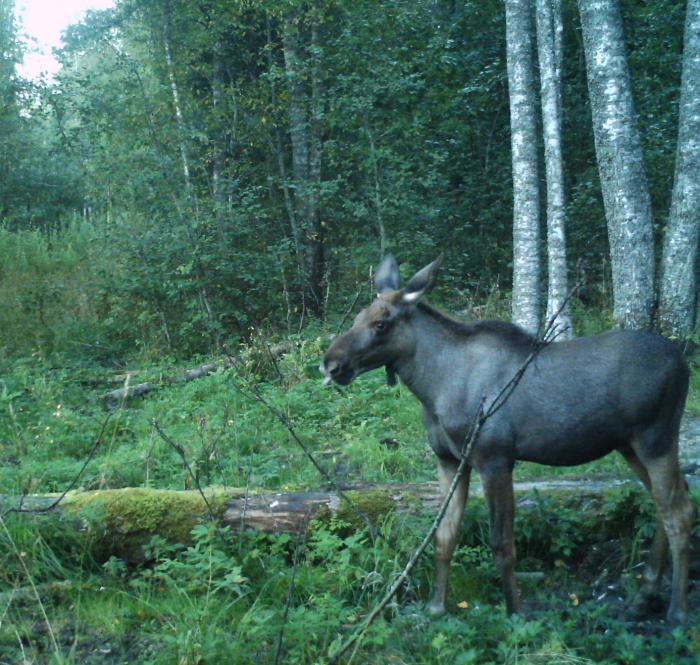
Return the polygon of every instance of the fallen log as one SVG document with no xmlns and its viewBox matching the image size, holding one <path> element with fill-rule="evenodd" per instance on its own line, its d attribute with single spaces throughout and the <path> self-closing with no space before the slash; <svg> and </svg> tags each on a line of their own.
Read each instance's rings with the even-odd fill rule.
<svg viewBox="0 0 700 665">
<path fill-rule="evenodd" d="M 352 528 L 361 528 L 368 522 L 378 524 L 389 514 L 434 514 L 441 502 L 437 483 L 366 485 L 343 491 L 343 496 L 331 491 L 246 493 L 243 489 L 211 488 L 204 490 L 205 500 L 199 492 L 137 488 L 69 492 L 63 500 L 49 515 L 90 539 L 101 557 L 118 556 L 129 562 L 144 561 L 144 547 L 155 534 L 173 543 L 188 543 L 193 526 L 202 521 L 213 520 L 237 533 L 249 528 L 266 533 L 299 533 L 319 522 L 336 519 Z M 631 480 L 547 480 L 515 483 L 515 488 L 520 510 L 536 507 L 535 493 L 553 495 L 582 507 L 590 500 L 602 497 L 607 491 L 626 487 L 640 489 L 639 483 Z M 0 510 L 25 513 L 45 509 L 54 502 L 58 495 L 31 495 L 23 497 L 0 497 Z M 690 478 L 691 486 L 700 488 L 700 478 Z M 471 494 L 478 499 L 482 494 L 477 484 Z"/>
<path fill-rule="evenodd" d="M 207 376 L 219 369 L 228 369 L 232 367 L 233 362 L 229 359 L 206 363 L 191 369 L 187 369 L 181 374 L 169 377 L 163 377 L 158 380 L 143 382 L 133 385 L 129 383 L 139 372 L 128 372 L 119 376 L 120 380 L 124 383 L 123 387 L 104 393 L 98 397 L 111 409 L 124 406 L 127 401 L 131 399 L 144 396 L 156 390 L 164 385 L 170 385 L 190 382 Z M 291 342 L 284 342 L 265 348 L 265 354 L 274 360 L 290 351 L 293 346 Z"/>
<path fill-rule="evenodd" d="M 166 377 L 158 381 L 151 381 L 129 386 L 130 375 L 127 375 L 124 387 L 101 394 L 100 399 L 106 403 L 109 408 L 116 408 L 124 405 L 124 403 L 131 399 L 143 396 L 165 385 L 181 383 L 185 383 L 205 377 L 214 372 L 220 368 L 228 368 L 232 365 L 230 361 L 221 361 L 213 363 L 207 363 L 191 369 L 186 369 L 183 374 L 173 377 Z"/>
</svg>

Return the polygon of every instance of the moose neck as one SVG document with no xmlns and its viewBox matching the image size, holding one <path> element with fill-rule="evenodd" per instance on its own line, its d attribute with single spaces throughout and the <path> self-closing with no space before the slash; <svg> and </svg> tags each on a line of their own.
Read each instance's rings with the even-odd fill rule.
<svg viewBox="0 0 700 665">
<path fill-rule="evenodd" d="M 454 331 L 450 328 L 459 325 L 426 305 L 417 305 L 409 320 L 414 340 L 411 353 L 406 353 L 393 362 L 390 369 L 396 372 L 402 381 L 428 410 L 434 408 L 436 397 L 440 394 L 443 383 L 450 380 L 455 348 L 458 343 Z"/>
</svg>

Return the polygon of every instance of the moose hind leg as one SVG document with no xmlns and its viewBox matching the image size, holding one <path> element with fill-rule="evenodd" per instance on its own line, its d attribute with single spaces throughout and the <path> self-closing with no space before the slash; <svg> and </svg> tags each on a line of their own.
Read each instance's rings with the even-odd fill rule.
<svg viewBox="0 0 700 665">
<path fill-rule="evenodd" d="M 514 533 L 514 516 L 515 508 L 512 473 L 512 469 L 505 467 L 493 469 L 485 469 L 481 474 L 483 487 L 490 514 L 490 531 L 491 545 L 496 565 L 501 577 L 507 612 L 510 615 L 520 611 L 519 596 L 516 583 L 515 574 L 516 555 Z"/>
<path fill-rule="evenodd" d="M 661 587 L 663 575 L 668 561 L 668 540 L 663 522 L 659 514 L 657 514 L 656 526 L 653 540 L 649 550 L 648 560 L 644 570 L 642 585 L 634 601 L 634 612 L 643 616 L 651 610 L 655 611 L 661 609 Z M 652 493 L 651 483 L 648 472 L 635 453 L 631 448 L 625 448 L 620 451 L 633 472 L 638 476 L 648 491 Z"/>
<path fill-rule="evenodd" d="M 468 494 L 471 468 L 467 467 L 459 481 L 446 512 L 437 529 L 435 536 L 435 556 L 436 572 L 434 594 L 428 608 L 430 613 L 435 616 L 445 614 L 448 589 L 451 560 L 459 538 L 464 511 Z M 456 462 L 445 460 L 438 458 L 438 478 L 441 496 L 446 496 L 456 474 L 458 466 Z"/>
<path fill-rule="evenodd" d="M 638 454 L 640 460 L 646 469 L 651 483 L 652 495 L 656 504 L 659 517 L 663 523 L 668 538 L 673 570 L 670 606 L 667 615 L 669 622 L 680 625 L 687 621 L 687 595 L 688 587 L 690 536 L 696 513 L 695 507 L 689 496 L 687 485 L 679 467 L 676 444 L 667 454 L 650 459 Z"/>
</svg>

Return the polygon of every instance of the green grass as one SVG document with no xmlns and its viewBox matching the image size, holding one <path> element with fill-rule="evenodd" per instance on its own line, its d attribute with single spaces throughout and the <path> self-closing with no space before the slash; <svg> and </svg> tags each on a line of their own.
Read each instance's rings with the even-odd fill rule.
<svg viewBox="0 0 700 665">
<path fill-rule="evenodd" d="M 428 519 L 393 515 L 382 524 L 383 539 L 373 539 L 365 532 L 349 532 L 340 522 L 316 529 L 306 540 L 290 536 L 239 535 L 205 525 L 195 528 L 193 545 L 185 549 L 156 540 L 151 544 L 152 565 L 130 569 L 114 558 L 99 566 L 85 553 L 47 567 L 45 558 L 26 555 L 26 570 L 7 552 L 8 534 L 0 537 L 5 592 L 0 597 L 0 662 L 192 664 L 211 663 L 274 663 L 279 637 L 284 626 L 282 663 L 324 663 L 330 650 L 353 630 L 403 565 L 425 531 Z M 430 593 L 432 573 L 431 556 L 423 558 L 397 600 L 365 635 L 355 662 L 426 664 L 438 662 L 479 663 L 603 663 L 612 665 L 645 662 L 691 665 L 699 651 L 700 623 L 696 617 L 688 631 L 671 631 L 658 622 L 636 624 L 623 619 L 624 603 L 596 601 L 599 590 L 616 584 L 615 595 L 628 592 L 619 586 L 620 575 L 637 561 L 613 553 L 630 550 L 635 524 L 644 526 L 650 518 L 643 510 L 630 513 L 628 497 L 611 492 L 602 507 L 609 517 L 603 531 L 595 513 L 583 520 L 576 505 L 543 498 L 537 508 L 523 513 L 517 541 L 523 557 L 518 570 L 544 572 L 542 581 L 522 584 L 527 618 L 505 618 L 497 577 L 485 540 L 487 528 L 485 507 L 477 501 L 466 522 L 464 539 L 455 556 L 452 613 L 440 619 L 429 619 L 422 604 Z M 8 519 L 8 532 L 22 553 L 29 531 L 26 520 Z M 604 548 L 605 578 L 590 548 Z M 60 537 L 55 533 L 39 547 L 48 551 L 59 545 Z M 43 605 L 41 611 L 26 573 L 30 575 Z"/>
<path fill-rule="evenodd" d="M 383 540 L 336 522 L 316 529 L 305 542 L 294 537 L 231 533 L 204 525 L 196 527 L 190 547 L 176 546 L 157 540 L 149 545 L 150 564 L 132 567 L 116 558 L 103 561 L 98 550 L 70 524 L 40 516 L 7 516 L 0 531 L 0 663 L 125 663 L 201 665 L 208 663 L 273 663 L 283 626 L 282 663 L 326 663 L 328 650 L 357 626 L 421 541 L 431 516 L 388 516 L 382 526 Z M 544 663 L 694 663 L 700 650 L 700 620 L 694 616 L 688 631 L 669 631 L 661 621 L 641 625 L 624 619 L 624 600 L 637 585 L 634 578 L 653 523 L 651 503 L 636 490 L 627 488 L 612 491 L 584 514 L 576 503 L 537 495 L 517 516 L 519 571 L 545 573 L 537 582 L 522 581 L 528 618 L 505 618 L 498 580 L 488 546 L 488 521 L 483 501 L 470 501 L 463 540 L 455 556 L 452 614 L 434 621 L 422 610 L 432 586 L 432 556 L 423 557 L 397 600 L 364 638 L 355 663 L 503 663 L 525 665 Z M 241 366 L 188 384 L 169 385 L 112 413 L 96 455 L 78 482 L 83 489 L 145 486 L 174 489 L 191 488 L 194 483 L 179 454 L 156 433 L 154 419 L 181 448 L 201 484 L 258 489 L 315 489 L 326 484 L 281 423 L 249 394 L 251 382 L 286 417 L 330 475 L 344 485 L 362 482 L 419 482 L 435 479 L 435 459 L 425 439 L 418 402 L 403 387 L 389 388 L 382 372 L 369 373 L 346 390 L 322 389 L 316 367 L 328 338 L 297 339 L 295 349 L 274 364 L 260 348 L 241 348 Z M 107 411 L 98 396 L 118 386 L 109 382 L 115 371 L 99 367 L 26 359 L 2 368 L 0 387 L 0 494 L 60 491 L 76 476 L 104 425 Z M 630 477 L 625 464 L 615 455 L 574 470 L 517 465 L 517 479 L 569 475 Z M 142 367 L 134 383 L 178 373 L 181 364 Z M 700 384 L 694 374 L 688 409 L 700 411 Z M 595 600 L 607 584 L 615 588 L 614 599 Z"/>
</svg>

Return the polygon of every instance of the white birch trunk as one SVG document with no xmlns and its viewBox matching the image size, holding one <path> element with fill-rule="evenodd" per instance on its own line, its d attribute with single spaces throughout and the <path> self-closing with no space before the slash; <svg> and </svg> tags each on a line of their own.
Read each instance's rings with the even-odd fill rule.
<svg viewBox="0 0 700 665">
<path fill-rule="evenodd" d="M 292 149 L 292 169 L 295 182 L 295 194 L 297 221 L 301 227 L 302 235 L 308 232 L 309 221 L 310 195 L 308 184 L 310 176 L 309 121 L 303 83 L 303 74 L 299 56 L 299 30 L 293 17 L 289 17 L 284 21 L 283 32 L 283 49 L 286 75 L 290 93 L 289 117 L 290 127 L 290 137 Z"/>
<path fill-rule="evenodd" d="M 674 184 L 670 211 L 664 243 L 660 297 L 660 322 L 662 331 L 673 338 L 687 339 L 694 330 L 697 298 L 696 281 L 698 238 L 700 227 L 700 0 L 688 0 L 685 28 L 682 77 L 679 110 L 679 127 Z"/>
<path fill-rule="evenodd" d="M 551 329 L 557 340 L 572 339 L 573 327 L 567 302 L 568 285 L 565 226 L 566 222 L 562 148 L 561 139 L 562 109 L 562 40 L 563 30 L 561 0 L 536 0 L 536 16 L 537 38 L 540 74 L 540 93 L 543 127 L 547 201 L 547 232 L 548 288 L 546 315 L 547 322 L 553 321 Z"/>
<path fill-rule="evenodd" d="M 216 215 L 219 219 L 224 211 L 229 194 L 223 182 L 226 159 L 226 153 L 227 133 L 224 128 L 224 101 L 225 73 L 222 37 L 217 37 L 213 48 L 212 77 L 212 106 L 214 118 L 214 132 L 212 168 L 212 190 Z"/>
<path fill-rule="evenodd" d="M 540 261 L 539 196 L 535 89 L 533 59 L 533 45 L 532 4 L 530 0 L 506 0 L 506 37 L 508 81 L 509 86 L 513 192 L 513 297 L 512 314 L 513 322 L 533 333 L 537 332 L 540 322 Z"/>
<path fill-rule="evenodd" d="M 650 197 L 631 89 L 620 11 L 616 0 L 579 0 L 579 5 L 593 123 L 596 154 L 601 182 L 609 239 L 612 273 L 615 321 L 617 325 L 626 328 L 651 328 L 654 299 L 654 244 Z"/>
<path fill-rule="evenodd" d="M 179 137 L 179 145 L 184 179 L 186 188 L 188 192 L 191 190 L 191 182 L 189 162 L 187 148 L 185 141 L 186 133 L 186 129 L 177 80 L 175 76 L 171 42 L 171 36 L 172 28 L 171 24 L 172 18 L 170 2 L 168 1 L 165 6 L 164 47 L 166 65 L 173 101 L 174 110 Z"/>
</svg>

